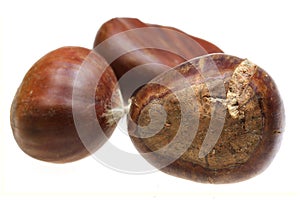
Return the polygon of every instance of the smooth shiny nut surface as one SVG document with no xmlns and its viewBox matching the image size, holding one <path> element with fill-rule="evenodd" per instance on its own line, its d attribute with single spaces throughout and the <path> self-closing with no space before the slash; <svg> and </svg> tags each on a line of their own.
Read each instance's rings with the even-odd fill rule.
<svg viewBox="0 0 300 200">
<path fill-rule="evenodd" d="M 101 146 L 112 133 L 117 123 L 107 123 L 109 119 L 103 115 L 110 107 L 110 99 L 113 91 L 117 85 L 117 80 L 112 70 L 101 56 L 94 54 L 88 49 L 80 47 L 62 47 L 47 54 L 34 64 L 25 76 L 16 94 L 11 107 L 11 125 L 16 142 L 25 153 L 37 159 L 50 162 L 61 163 L 73 161 L 77 160 L 89 155 L 90 151 L 95 151 Z M 103 131 L 104 132 L 94 132 L 90 130 L 90 125 L 85 123 L 86 131 L 79 136 L 74 123 L 72 109 L 81 110 L 81 117 L 88 118 L 89 114 L 86 110 L 89 106 L 94 106 L 97 113 L 97 119 Z M 77 84 L 76 89 L 81 92 L 81 96 L 74 102 L 72 98 L 72 94 L 75 86 L 74 83 L 78 72 L 83 62 L 86 62 L 84 70 L 89 74 L 93 74 L 100 70 L 105 70 L 102 77 L 98 77 L 99 80 L 97 88 L 89 88 L 88 84 Z M 87 91 L 95 91 L 92 96 L 88 96 Z M 81 139 L 86 140 L 84 145 Z M 89 55 L 89 60 L 84 59 Z M 88 151 L 85 145 L 88 144 Z"/>
<path fill-rule="evenodd" d="M 114 18 L 103 24 L 97 33 L 94 44 L 95 51 L 101 54 L 111 65 L 117 77 L 120 82 L 120 86 L 126 101 L 132 94 L 129 88 L 134 87 L 138 87 L 152 79 L 170 68 L 193 58 L 211 53 L 222 53 L 222 50 L 215 45 L 202 39 L 194 37 L 175 28 L 170 27 L 144 23 L 137 19 L 133 18 Z M 127 75 L 127 80 L 122 80 L 122 75 Z"/>
</svg>

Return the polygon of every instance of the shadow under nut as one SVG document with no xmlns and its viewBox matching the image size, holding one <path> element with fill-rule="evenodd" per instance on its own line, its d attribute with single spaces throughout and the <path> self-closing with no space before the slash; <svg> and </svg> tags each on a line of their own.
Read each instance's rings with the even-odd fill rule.
<svg viewBox="0 0 300 200">
<path fill-rule="evenodd" d="M 247 60 L 223 54 L 217 54 L 196 58 L 173 69 L 191 83 L 189 88 L 181 87 L 183 80 L 173 77 L 169 71 L 156 78 L 138 91 L 132 99 L 130 118 L 128 124 L 130 136 L 135 146 L 150 163 L 168 174 L 195 181 L 206 183 L 231 183 L 246 180 L 260 173 L 267 168 L 278 150 L 282 135 L 284 123 L 284 112 L 282 102 L 274 81 L 264 70 Z M 221 116 L 224 111 L 224 123 L 215 124 L 223 127 L 219 137 L 213 147 L 204 157 L 199 156 L 200 150 L 204 142 L 205 138 L 209 137 L 208 133 L 212 113 L 218 111 L 215 116 Z M 195 136 L 187 148 L 179 142 L 164 151 L 160 151 L 174 140 L 175 136 L 179 133 L 183 134 L 182 140 L 191 134 L 191 127 L 195 126 L 194 119 L 199 121 Z M 153 133 L 151 127 L 146 127 L 150 124 L 155 127 L 155 121 L 160 128 L 158 132 Z M 212 68 L 204 67 L 213 61 L 218 70 L 217 74 Z M 190 111 L 183 119 L 181 106 Z M 211 77 L 205 79 L 200 72 L 204 70 Z M 174 160 L 166 166 L 160 166 L 166 160 Z M 161 115 L 162 110 L 156 109 L 158 105 L 164 109 L 166 115 Z M 191 102 L 196 99 L 198 107 L 193 107 Z M 222 86 L 225 90 L 224 94 L 218 93 Z M 163 80 L 164 86 L 154 83 Z M 165 122 L 163 127 L 161 121 Z M 215 134 L 212 130 L 211 134 Z"/>
</svg>

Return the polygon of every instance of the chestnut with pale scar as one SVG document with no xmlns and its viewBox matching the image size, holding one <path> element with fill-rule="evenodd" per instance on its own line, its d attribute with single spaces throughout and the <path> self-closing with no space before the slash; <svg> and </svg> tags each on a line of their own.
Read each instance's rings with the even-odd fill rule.
<svg viewBox="0 0 300 200">
<path fill-rule="evenodd" d="M 138 91 L 132 98 L 132 103 L 129 115 L 128 127 L 131 138 L 135 146 L 142 154 L 146 160 L 166 173 L 194 181 L 208 183 L 229 183 L 242 181 L 251 178 L 264 170 L 270 163 L 277 151 L 280 143 L 283 129 L 284 116 L 283 105 L 279 93 L 273 80 L 264 70 L 248 60 L 224 54 L 212 54 L 207 56 L 193 59 L 174 68 L 176 72 L 182 74 L 183 78 L 189 81 L 191 87 L 185 88 L 180 86 L 181 80 L 173 77 L 169 71 L 157 77 Z M 177 134 L 183 135 L 182 140 L 192 134 L 196 135 L 187 149 L 180 141 L 163 151 L 159 151 L 173 141 Z M 150 122 L 154 128 L 156 123 L 161 128 L 154 136 L 151 128 L 138 128 L 147 127 Z M 160 163 L 171 158 L 173 162 L 166 166 L 161 167 Z M 191 133 L 191 127 L 195 126 L 195 120 L 199 120 L 196 133 Z M 182 119 L 182 108 L 191 111 Z M 213 64 L 218 68 L 218 72 L 207 66 Z M 158 105 L 164 109 L 166 115 L 162 115 Z M 220 133 L 215 132 L 221 125 L 222 129 Z M 163 85 L 158 84 L 160 79 L 165 81 Z M 196 108 L 191 102 L 195 100 L 196 96 Z M 164 126 L 159 123 L 165 121 Z M 204 149 L 201 154 L 200 149 Z M 178 153 L 182 153 L 177 158 Z"/>
</svg>

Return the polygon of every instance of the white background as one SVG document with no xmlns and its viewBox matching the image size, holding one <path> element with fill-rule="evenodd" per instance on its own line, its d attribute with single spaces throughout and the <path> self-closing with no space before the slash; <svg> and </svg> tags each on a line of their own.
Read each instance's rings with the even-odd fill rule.
<svg viewBox="0 0 300 200">
<path fill-rule="evenodd" d="M 102 198 L 151 199 L 185 199 L 189 198 L 206 199 L 296 199 L 299 195 L 299 127 L 299 70 L 300 66 L 299 57 L 300 39 L 299 41 L 300 8 L 297 1 L 265 1 L 261 0 L 239 1 L 191 1 L 187 0 L 173 1 L 118 1 L 112 0 L 98 1 L 66 1 L 1 0 L 0 7 L 0 186 L 0 199 L 98 199 Z M 47 163 L 35 160 L 23 153 L 15 143 L 10 126 L 9 115 L 10 106 L 14 95 L 25 74 L 36 60 L 48 52 L 62 46 L 81 46 L 92 48 L 95 35 L 101 24 L 114 17 L 136 17 L 145 22 L 173 26 L 192 34 L 210 41 L 216 44 L 227 53 L 252 60 L 263 68 L 275 79 L 284 101 L 286 112 L 286 128 L 282 145 L 280 150 L 270 167 L 262 174 L 250 180 L 241 183 L 225 185 L 210 185 L 197 183 L 173 177 L 160 172 L 146 175 L 130 175 L 120 173 L 105 167 L 91 157 L 72 163 L 61 165 Z M 117 129 L 112 139 L 120 145 L 130 149 L 132 145 L 124 135 L 117 139 L 121 131 Z"/>
</svg>

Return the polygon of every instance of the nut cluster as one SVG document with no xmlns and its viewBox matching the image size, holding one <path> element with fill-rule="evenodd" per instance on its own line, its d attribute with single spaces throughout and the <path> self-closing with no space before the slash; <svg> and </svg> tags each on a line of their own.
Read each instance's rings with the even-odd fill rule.
<svg viewBox="0 0 300 200">
<path fill-rule="evenodd" d="M 231 183 L 246 180 L 263 171 L 271 162 L 278 150 L 284 126 L 284 108 L 276 85 L 270 76 L 261 68 L 248 60 L 228 55 L 212 43 L 185 33 L 175 28 L 143 23 L 137 19 L 129 18 L 115 18 L 108 21 L 101 26 L 95 38 L 93 50 L 80 47 L 62 47 L 47 54 L 35 63 L 25 76 L 14 98 L 11 109 L 11 125 L 16 142 L 25 153 L 37 159 L 50 162 L 61 163 L 76 161 L 98 150 L 112 134 L 120 118 L 127 114 L 129 136 L 137 149 L 150 164 L 168 174 L 203 183 Z M 74 110 L 80 111 L 79 117 L 86 120 L 75 123 Z M 93 127 L 95 122 L 101 126 L 97 132 Z M 82 71 L 86 75 L 83 79 L 77 80 Z M 128 106 L 130 110 L 125 110 L 126 102 L 131 102 Z M 131 78 L 124 79 L 129 73 Z M 79 125 L 81 134 L 77 133 Z"/>
</svg>

